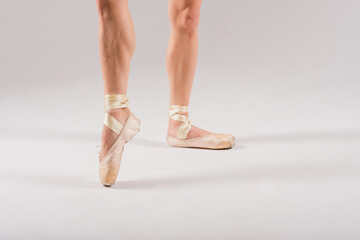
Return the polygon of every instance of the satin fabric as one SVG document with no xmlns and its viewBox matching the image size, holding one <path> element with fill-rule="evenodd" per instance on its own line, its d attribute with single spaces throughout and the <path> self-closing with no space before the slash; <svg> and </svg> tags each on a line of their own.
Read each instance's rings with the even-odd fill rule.
<svg viewBox="0 0 360 240">
<path fill-rule="evenodd" d="M 106 112 L 112 109 L 114 109 L 125 108 L 129 106 L 129 101 L 126 95 L 118 94 L 110 94 L 104 96 L 104 112 L 105 110 L 104 124 L 117 134 L 118 134 L 122 131 L 123 126 L 120 122 Z"/>
<path fill-rule="evenodd" d="M 187 136 L 192 126 L 190 121 L 186 115 L 180 114 L 183 113 L 187 113 L 188 111 L 188 106 L 174 105 L 170 105 L 169 108 L 169 117 L 174 120 L 180 121 L 184 122 L 178 127 L 177 132 L 177 137 L 180 139 L 186 139 Z"/>
<path fill-rule="evenodd" d="M 227 149 L 231 148 L 235 144 L 235 140 L 234 136 L 228 134 L 224 134 L 210 133 L 209 135 L 201 137 L 188 139 L 180 139 L 175 137 L 167 136 L 167 141 L 169 145 L 176 147 L 196 148 L 213 149 Z"/>
<path fill-rule="evenodd" d="M 104 111 L 107 112 L 108 110 L 120 108 L 125 108 L 129 106 L 129 101 L 127 96 L 126 95 L 118 94 L 109 94 L 104 96 Z"/>
<path fill-rule="evenodd" d="M 196 138 L 186 139 L 189 132 L 192 126 L 187 116 L 181 113 L 188 113 L 188 106 L 174 105 L 169 105 L 169 117 L 174 120 L 181 121 L 182 123 L 178 128 L 176 137 L 167 136 L 167 141 L 169 145 L 176 147 L 191 147 L 195 148 L 216 149 L 227 149 L 231 148 L 235 143 L 235 137 L 229 134 L 223 134 L 211 133 L 206 136 Z"/>
<path fill-rule="evenodd" d="M 140 126 L 140 120 L 135 117 L 131 112 L 124 125 L 107 113 L 108 110 L 128 107 L 129 103 L 128 99 L 126 95 L 116 94 L 112 94 L 104 96 L 104 107 L 105 113 L 104 124 L 108 127 L 113 131 L 119 135 L 108 151 L 102 159 L 100 159 L 100 164 L 99 173 L 100 179 L 103 185 L 107 186 L 111 186 L 115 181 L 117 177 L 119 171 L 122 155 L 124 148 L 124 144 L 127 142 L 139 132 Z"/>
</svg>

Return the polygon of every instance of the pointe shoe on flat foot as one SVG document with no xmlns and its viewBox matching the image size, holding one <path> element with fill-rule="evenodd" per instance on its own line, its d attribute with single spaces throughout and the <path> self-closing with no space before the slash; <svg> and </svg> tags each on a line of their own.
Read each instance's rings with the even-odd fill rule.
<svg viewBox="0 0 360 240">
<path fill-rule="evenodd" d="M 170 146 L 177 147 L 199 148 L 208 149 L 229 149 L 233 147 L 235 143 L 235 137 L 229 134 L 225 134 L 211 133 L 208 135 L 201 137 L 186 139 L 187 136 L 192 126 L 187 116 L 179 113 L 188 113 L 188 106 L 172 105 L 169 108 L 169 114 L 170 118 L 179 121 L 184 122 L 178 127 L 176 137 L 167 135 L 167 141 Z"/>
<path fill-rule="evenodd" d="M 181 139 L 176 137 L 168 136 L 167 137 L 167 141 L 170 146 L 177 147 L 199 148 L 208 149 L 219 149 L 217 150 L 225 149 L 229 149 L 233 147 L 235 143 L 235 137 L 229 134 L 222 134 L 212 133 L 210 134 L 202 137 L 187 139 Z"/>
<path fill-rule="evenodd" d="M 103 185 L 108 187 L 114 184 L 116 180 L 119 170 L 125 143 L 129 141 L 139 132 L 140 128 L 140 120 L 135 117 L 134 114 L 130 113 L 124 125 L 123 125 L 110 115 L 105 112 L 105 117 L 104 124 L 108 127 L 113 131 L 118 134 L 118 136 L 110 148 L 102 159 L 100 159 L 99 174 L 100 180 Z M 110 95 L 105 95 L 105 111 L 108 111 L 110 109 L 123 108 L 128 106 L 128 101 L 125 95 L 115 94 Z"/>
</svg>

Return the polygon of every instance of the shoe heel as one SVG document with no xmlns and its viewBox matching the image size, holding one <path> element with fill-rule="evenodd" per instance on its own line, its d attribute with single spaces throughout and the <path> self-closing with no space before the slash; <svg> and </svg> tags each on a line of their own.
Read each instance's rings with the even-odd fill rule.
<svg viewBox="0 0 360 240">
<path fill-rule="evenodd" d="M 166 137 L 168 145 L 175 147 L 187 147 L 187 144 L 182 141 L 182 140 L 175 137 L 169 136 Z"/>
</svg>

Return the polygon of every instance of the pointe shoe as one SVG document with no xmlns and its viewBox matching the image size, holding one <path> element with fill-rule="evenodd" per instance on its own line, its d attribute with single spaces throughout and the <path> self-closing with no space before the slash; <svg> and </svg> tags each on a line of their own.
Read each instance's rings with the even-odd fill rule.
<svg viewBox="0 0 360 240">
<path fill-rule="evenodd" d="M 171 136 L 167 135 L 167 141 L 170 146 L 177 147 L 199 148 L 208 149 L 229 149 L 233 147 L 235 143 L 235 137 L 229 134 L 225 134 L 211 133 L 208 135 L 201 137 L 187 139 L 187 136 L 192 126 L 187 116 L 179 113 L 188 113 L 188 106 L 172 105 L 169 108 L 169 118 L 179 121 L 184 122 L 178 127 L 176 137 Z"/>
<path fill-rule="evenodd" d="M 105 95 L 104 102 L 105 100 L 105 115 L 104 124 L 114 132 L 118 135 L 116 139 L 103 158 L 100 159 L 99 174 L 100 180 L 103 185 L 108 187 L 114 184 L 116 180 L 119 171 L 122 155 L 124 148 L 124 144 L 130 140 L 139 132 L 140 126 L 140 120 L 135 117 L 134 114 L 130 113 L 124 125 L 123 125 L 113 117 L 106 112 L 111 109 L 124 108 L 128 107 L 128 100 L 126 95 L 116 94 L 111 94 L 109 95 Z"/>
</svg>

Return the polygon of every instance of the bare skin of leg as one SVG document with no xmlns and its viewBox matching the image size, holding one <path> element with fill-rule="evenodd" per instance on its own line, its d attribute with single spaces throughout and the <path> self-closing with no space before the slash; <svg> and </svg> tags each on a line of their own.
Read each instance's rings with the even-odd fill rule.
<svg viewBox="0 0 360 240">
<path fill-rule="evenodd" d="M 128 0 L 96 0 L 99 18 L 99 42 L 100 58 L 104 84 L 104 94 L 122 94 L 126 95 L 127 91 L 127 86 L 130 68 L 130 61 L 133 55 L 135 48 L 135 31 L 128 7 Z M 108 128 L 109 127 L 103 126 L 100 159 L 103 157 L 114 142 L 118 135 Z M 114 109 L 107 112 L 123 124 L 125 123 L 130 113 L 129 108 L 124 108 L 120 109 Z"/>
<path fill-rule="evenodd" d="M 167 70 L 170 88 L 170 105 L 179 105 L 188 106 L 190 98 L 193 81 L 195 73 L 198 53 L 198 28 L 201 4 L 202 0 L 169 0 L 169 17 L 171 25 L 171 34 L 168 47 L 167 56 Z M 187 138 L 201 137 L 209 134 L 209 132 L 194 126 L 193 125 L 188 134 Z M 169 118 L 168 136 L 176 136 L 177 128 L 183 123 Z"/>
</svg>

